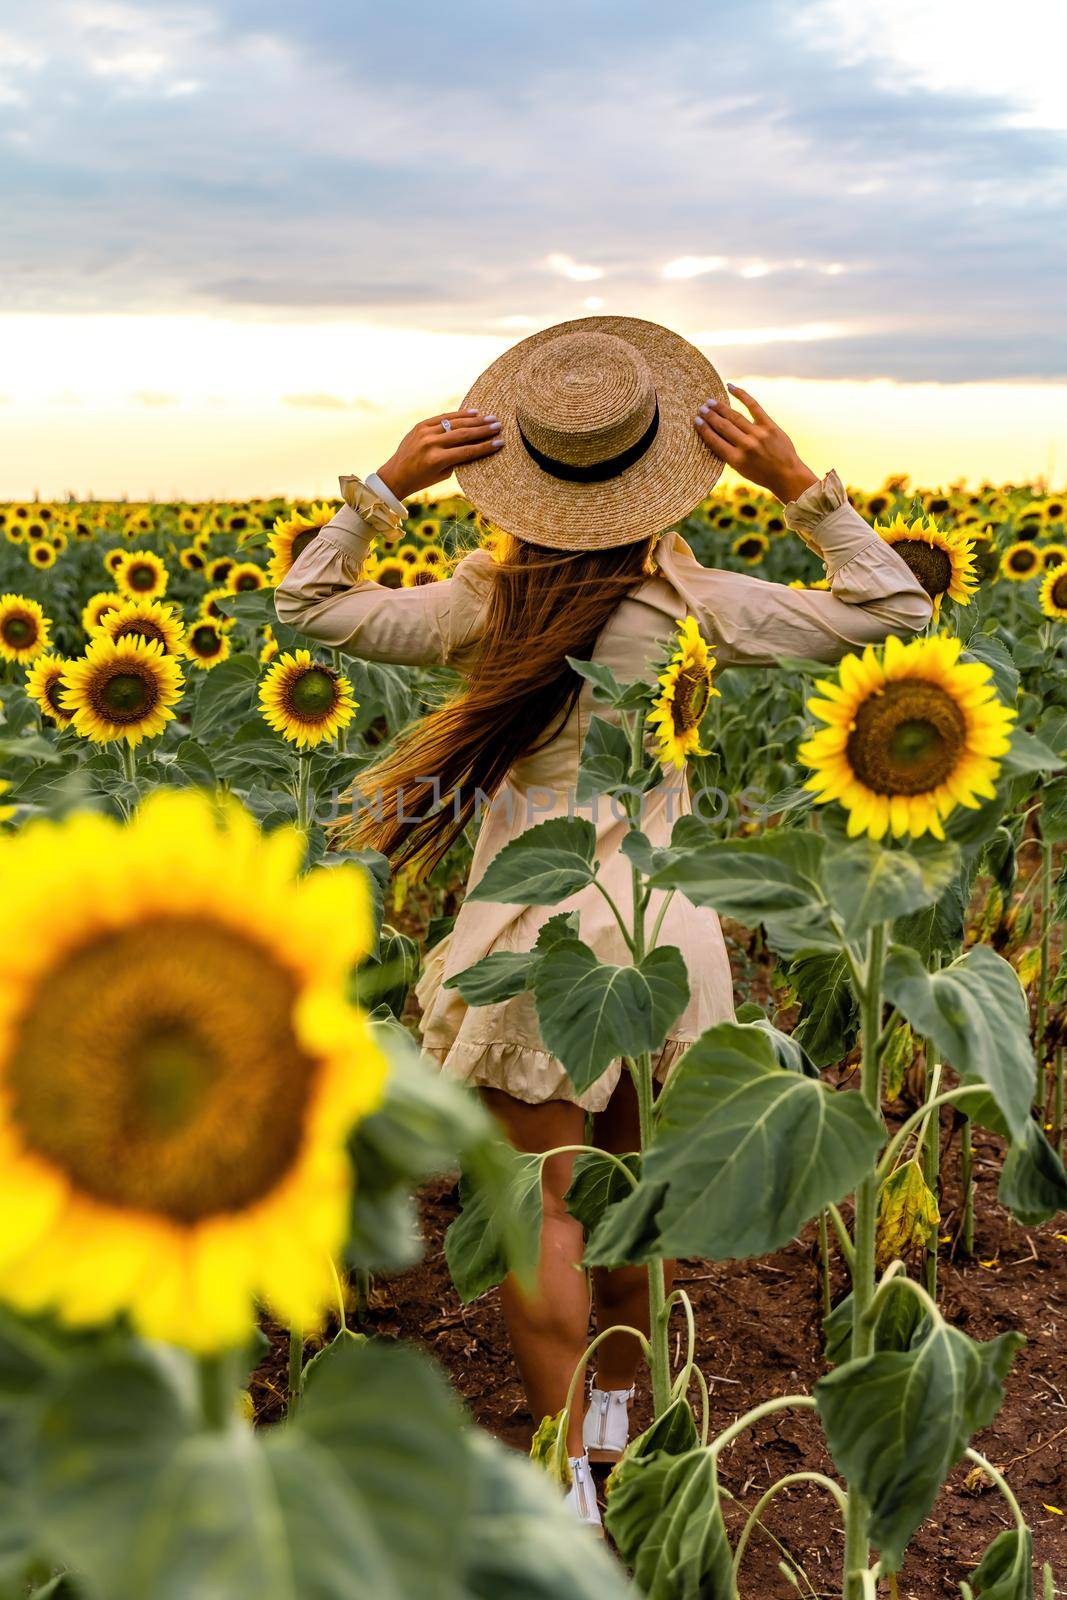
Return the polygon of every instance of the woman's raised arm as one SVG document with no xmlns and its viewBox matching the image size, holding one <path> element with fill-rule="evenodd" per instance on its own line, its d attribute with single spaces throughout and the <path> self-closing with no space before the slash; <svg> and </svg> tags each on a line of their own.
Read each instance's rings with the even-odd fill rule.
<svg viewBox="0 0 1067 1600">
<path fill-rule="evenodd" d="M 334 518 L 309 542 L 275 593 L 278 619 L 316 641 L 367 659 L 395 664 L 428 665 L 454 661 L 477 636 L 488 577 L 489 560 L 478 551 L 462 562 L 453 578 L 414 588 L 391 589 L 359 575 L 371 539 L 377 535 L 386 546 L 401 538 L 406 510 L 402 497 L 449 477 L 455 466 L 498 448 L 496 419 L 473 412 L 445 413 L 420 423 L 407 434 L 387 463 L 364 482 L 351 475 L 339 479 L 344 503 Z"/>
<path fill-rule="evenodd" d="M 752 415 L 710 401 L 694 421 L 704 442 L 743 476 L 774 493 L 785 504 L 784 520 L 825 563 L 828 590 L 798 590 L 740 573 L 702 568 L 679 542 L 666 541 L 659 557 L 718 647 L 720 664 L 770 664 L 788 654 L 832 663 L 851 650 L 883 641 L 890 633 L 913 633 L 929 623 L 932 601 L 907 565 L 852 507 L 836 471 L 820 479 L 799 457 L 790 439 L 751 395 L 731 384 Z"/>
</svg>

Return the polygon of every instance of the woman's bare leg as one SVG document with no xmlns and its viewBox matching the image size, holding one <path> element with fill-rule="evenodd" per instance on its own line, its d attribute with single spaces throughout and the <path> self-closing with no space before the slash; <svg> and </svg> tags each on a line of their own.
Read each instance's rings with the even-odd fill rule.
<svg viewBox="0 0 1067 1600">
<path fill-rule="evenodd" d="M 647 1335 L 649 1328 L 647 1270 L 642 1267 L 623 1267 L 611 1270 L 595 1268 L 592 1273 L 596 1328 L 598 1332 L 617 1324 L 633 1326 Z M 620 1155 L 634 1152 L 641 1147 L 637 1095 L 629 1074 L 625 1069 L 605 1110 L 596 1116 L 594 1142 L 598 1148 Z M 597 1386 L 603 1390 L 622 1390 L 632 1386 L 638 1366 L 643 1360 L 640 1347 L 632 1336 L 620 1334 L 608 1338 L 598 1347 L 595 1357 Z M 669 1294 L 673 1281 L 675 1262 L 664 1262 L 666 1289 Z"/>
<path fill-rule="evenodd" d="M 553 1156 L 543 1164 L 543 1220 L 538 1288 L 535 1295 L 525 1296 L 511 1277 L 501 1287 L 502 1304 L 511 1345 L 522 1379 L 535 1429 L 545 1415 L 554 1415 L 564 1407 L 571 1378 L 589 1342 L 589 1292 L 587 1275 L 579 1268 L 583 1250 L 583 1228 L 568 1212 L 562 1199 L 571 1181 L 574 1155 Z M 501 1091 L 483 1089 L 483 1101 L 501 1123 L 510 1142 L 521 1152 L 536 1153 L 584 1141 L 584 1111 L 567 1101 L 551 1101 L 531 1106 Z M 583 1407 L 578 1404 L 570 1420 L 567 1451 L 572 1457 L 582 1454 Z"/>
</svg>

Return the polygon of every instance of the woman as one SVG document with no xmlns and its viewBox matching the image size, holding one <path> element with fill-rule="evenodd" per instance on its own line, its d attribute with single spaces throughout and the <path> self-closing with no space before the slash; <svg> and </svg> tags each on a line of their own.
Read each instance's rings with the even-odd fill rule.
<svg viewBox="0 0 1067 1600">
<path fill-rule="evenodd" d="M 370 660 L 455 666 L 466 678 L 462 694 L 418 724 L 360 784 L 379 807 L 359 825 L 359 840 L 385 850 L 395 867 L 423 868 L 436 860 L 489 797 L 469 875 L 472 885 L 507 841 L 547 817 L 574 812 L 577 763 L 594 703 L 564 658 L 596 659 L 627 680 L 647 674 L 681 618 L 692 615 L 724 666 L 772 664 L 785 654 L 827 660 L 929 621 L 930 599 L 902 561 L 851 508 L 835 472 L 819 480 L 752 396 L 731 385 L 749 415 L 732 407 L 718 375 L 700 352 L 666 329 L 636 319 L 597 317 L 549 328 L 510 349 L 482 375 L 459 410 L 416 425 L 375 476 L 341 478 L 345 506 L 306 548 L 277 592 L 278 616 L 315 640 Z M 536 1153 L 583 1141 L 585 1112 L 594 1114 L 596 1144 L 622 1154 L 639 1146 L 633 1086 L 618 1062 L 582 1097 L 541 1042 L 530 995 L 471 1010 L 444 981 L 494 950 L 530 950 L 543 921 L 562 910 L 578 910 L 581 936 L 604 961 L 625 962 L 623 939 L 599 890 L 587 889 L 557 907 L 465 903 L 449 936 L 431 951 L 419 988 L 424 1046 L 449 1073 L 477 1086 L 519 1150 Z M 506 1320 L 534 1422 L 559 1410 L 588 1338 L 589 1286 L 579 1270 L 583 1233 L 564 1205 L 574 1158 L 554 1155 L 544 1165 L 544 1214 L 539 1292 L 528 1299 L 509 1281 L 502 1290 Z M 744 575 L 701 567 L 672 526 L 708 495 L 725 462 L 785 503 L 784 521 L 825 561 L 829 591 L 799 591 Z M 463 492 L 505 538 L 464 558 L 448 581 L 393 591 L 358 576 L 369 538 L 399 536 L 406 498 L 457 470 Z M 731 971 L 717 917 L 676 895 L 667 908 L 660 941 L 682 949 L 693 995 L 655 1066 L 658 1081 L 702 1030 L 733 1015 Z M 587 1458 L 616 1459 L 625 1445 L 639 1349 L 631 1335 L 620 1335 L 601 1344 L 586 1417 L 573 1418 L 568 1442 L 577 1515 L 599 1522 Z M 645 1272 L 637 1268 L 591 1274 L 596 1323 L 648 1327 Z M 595 814 L 601 882 L 618 904 L 627 904 L 631 869 L 618 850 L 626 827 L 608 805 Z M 654 845 L 664 844 L 687 798 L 683 780 L 663 783 L 647 799 L 642 826 Z"/>
</svg>

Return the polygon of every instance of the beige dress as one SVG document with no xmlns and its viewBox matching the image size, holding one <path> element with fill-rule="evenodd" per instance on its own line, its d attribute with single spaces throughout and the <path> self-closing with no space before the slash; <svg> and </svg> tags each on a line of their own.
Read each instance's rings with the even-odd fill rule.
<svg viewBox="0 0 1067 1600">
<path fill-rule="evenodd" d="M 681 617 L 692 614 L 712 646 L 719 666 L 768 666 L 787 654 L 833 662 L 852 649 L 925 626 L 931 603 L 905 564 L 853 509 L 833 471 L 785 509 L 785 520 L 825 562 L 830 591 L 800 591 L 744 574 L 704 568 L 677 532 L 664 534 L 655 550 L 657 571 L 621 602 L 599 638 L 594 656 L 625 682 L 647 673 Z M 305 549 L 276 593 L 279 619 L 319 642 L 371 661 L 419 665 L 444 664 L 463 671 L 476 653 L 493 568 L 489 553 L 478 549 L 461 560 L 450 580 L 394 591 L 357 576 L 369 539 L 376 531 L 387 538 L 398 533 L 403 509 L 379 480 L 340 479 L 346 505 Z M 431 950 L 417 990 L 424 1047 L 453 1077 L 503 1090 L 528 1103 L 564 1098 L 596 1112 L 606 1105 L 622 1067 L 615 1062 L 586 1094 L 576 1096 L 558 1060 L 544 1050 L 530 994 L 475 1009 L 442 982 L 494 951 L 527 951 L 544 921 L 562 911 L 578 910 L 580 935 L 603 960 L 621 964 L 628 959 L 620 932 L 601 893 L 589 887 L 554 907 L 465 902 L 449 935 Z M 548 817 L 581 814 L 595 822 L 601 881 L 626 915 L 631 897 L 630 865 L 620 852 L 626 820 L 610 799 L 579 808 L 574 793 L 580 753 L 591 713 L 603 714 L 586 687 L 570 717 L 548 745 L 515 764 L 483 819 L 469 875 L 473 885 L 506 842 Z M 661 1080 L 687 1045 L 708 1027 L 733 1015 L 731 970 L 717 916 L 676 894 L 666 911 L 659 942 L 679 947 L 688 967 L 692 995 L 655 1065 Z M 683 779 L 669 778 L 646 798 L 642 827 L 654 845 L 665 845 L 677 816 L 689 807 Z M 657 892 L 649 908 L 650 927 L 663 899 Z"/>
</svg>

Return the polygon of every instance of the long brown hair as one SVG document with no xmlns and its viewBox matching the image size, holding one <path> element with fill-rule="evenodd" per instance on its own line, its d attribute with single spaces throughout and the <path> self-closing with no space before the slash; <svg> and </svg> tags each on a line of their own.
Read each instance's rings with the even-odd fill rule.
<svg viewBox="0 0 1067 1600">
<path fill-rule="evenodd" d="M 465 688 L 402 735 L 387 756 L 360 774 L 357 786 L 368 805 L 346 829 L 349 843 L 382 851 L 395 869 L 431 870 L 469 821 L 480 797 L 492 797 L 515 761 L 547 744 L 572 712 L 583 682 L 564 658 L 590 659 L 601 630 L 625 595 L 652 571 L 653 538 L 598 551 L 559 551 L 504 536 L 497 545 L 485 626 Z"/>
</svg>

